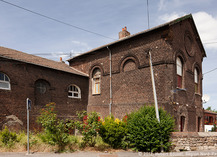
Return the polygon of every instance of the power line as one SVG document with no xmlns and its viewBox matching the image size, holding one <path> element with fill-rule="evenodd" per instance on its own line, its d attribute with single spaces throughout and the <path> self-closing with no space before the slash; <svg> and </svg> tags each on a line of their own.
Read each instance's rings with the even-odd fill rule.
<svg viewBox="0 0 217 157">
<path fill-rule="evenodd" d="M 204 75 L 214 71 L 217 70 L 217 68 L 215 68 L 203 74 Z"/>
<path fill-rule="evenodd" d="M 148 24 L 148 30 L 150 28 L 149 23 L 149 7 L 148 0 L 147 1 L 147 12 Z"/>
<path fill-rule="evenodd" d="M 15 4 L 2 0 L 0 0 L 1 1 L 5 3 L 13 6 L 26 11 L 42 17 L 49 19 L 62 24 L 78 29 L 86 32 L 90 33 L 106 38 L 114 40 L 117 40 L 110 37 L 108 37 L 104 35 L 88 30 L 74 25 L 70 24 L 60 20 L 50 17 L 34 11 L 30 10 Z"/>
<path fill-rule="evenodd" d="M 205 44 L 217 44 L 217 42 L 205 42 L 207 43 L 202 43 Z"/>
</svg>

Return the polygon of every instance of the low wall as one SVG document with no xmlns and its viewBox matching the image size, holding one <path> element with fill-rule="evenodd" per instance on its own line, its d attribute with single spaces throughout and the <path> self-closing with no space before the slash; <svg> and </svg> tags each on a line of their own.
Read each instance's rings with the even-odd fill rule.
<svg viewBox="0 0 217 157">
<path fill-rule="evenodd" d="M 217 149 L 217 132 L 173 132 L 171 137 L 171 141 L 173 145 L 172 147 L 172 151 L 184 151 L 191 150 L 189 151 L 202 150 L 212 150 Z"/>
</svg>

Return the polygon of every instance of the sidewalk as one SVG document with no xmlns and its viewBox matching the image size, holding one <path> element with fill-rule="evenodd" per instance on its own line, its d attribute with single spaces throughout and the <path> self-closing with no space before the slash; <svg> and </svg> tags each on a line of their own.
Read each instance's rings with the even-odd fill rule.
<svg viewBox="0 0 217 157">
<path fill-rule="evenodd" d="M 35 153 L 27 155 L 26 153 L 18 153 L 10 152 L 0 153 L 0 156 L 9 157 L 24 157 L 22 156 L 31 157 L 143 157 L 141 156 L 148 157 L 154 157 L 158 156 L 163 157 L 198 157 L 217 156 L 217 150 L 211 150 L 209 151 L 193 151 L 179 152 L 161 153 L 152 154 L 148 153 L 138 152 L 126 152 L 128 151 L 110 153 L 96 152 L 83 152 L 65 153 Z"/>
</svg>

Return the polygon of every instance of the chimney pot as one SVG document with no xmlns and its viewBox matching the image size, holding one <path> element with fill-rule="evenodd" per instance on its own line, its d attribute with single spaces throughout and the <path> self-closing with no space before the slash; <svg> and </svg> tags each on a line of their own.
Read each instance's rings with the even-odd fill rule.
<svg viewBox="0 0 217 157">
<path fill-rule="evenodd" d="M 127 31 L 127 27 L 125 25 L 125 27 L 121 29 L 123 30 L 119 32 L 119 39 L 121 39 L 125 37 L 130 36 L 130 32 Z"/>
</svg>

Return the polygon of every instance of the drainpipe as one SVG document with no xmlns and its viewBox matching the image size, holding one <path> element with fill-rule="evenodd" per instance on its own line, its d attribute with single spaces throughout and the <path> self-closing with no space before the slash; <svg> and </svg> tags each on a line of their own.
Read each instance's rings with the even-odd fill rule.
<svg viewBox="0 0 217 157">
<path fill-rule="evenodd" d="M 111 117 L 111 113 L 112 99 L 112 64 L 111 55 L 111 51 L 107 45 L 107 48 L 109 52 L 109 56 L 110 70 L 110 97 L 109 110 L 109 114 Z"/>
<path fill-rule="evenodd" d="M 159 113 L 158 109 L 158 105 L 156 91 L 155 83 L 153 71 L 152 62 L 151 53 L 149 49 L 149 53 L 148 51 L 149 55 L 149 57 L 150 69 L 152 82 L 153 92 L 155 105 L 156 117 L 158 121 L 159 123 L 160 121 Z"/>
</svg>

